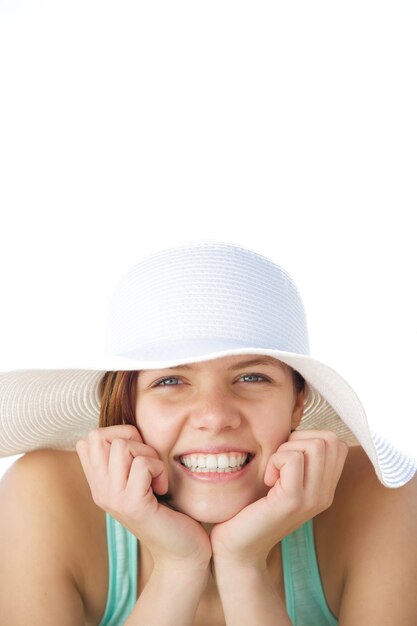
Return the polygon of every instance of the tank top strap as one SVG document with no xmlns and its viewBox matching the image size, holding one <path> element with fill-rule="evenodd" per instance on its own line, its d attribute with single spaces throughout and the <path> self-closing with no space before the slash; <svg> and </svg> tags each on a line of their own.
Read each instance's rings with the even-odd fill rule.
<svg viewBox="0 0 417 626">
<path fill-rule="evenodd" d="M 119 626 L 125 622 L 132 611 L 137 599 L 137 586 L 138 564 L 137 560 L 138 548 L 138 539 L 110 515 L 106 511 L 106 527 L 108 551 L 109 574 L 108 583 L 108 593 L 105 611 L 99 626 Z"/>
<path fill-rule="evenodd" d="M 299 528 L 284 538 L 281 543 L 281 550 L 287 611 L 294 626 L 311 626 L 311 624 L 320 624 L 320 626 L 337 626 L 338 622 L 329 609 L 325 596 L 320 576 L 314 540 L 313 520 L 309 520 Z"/>
</svg>

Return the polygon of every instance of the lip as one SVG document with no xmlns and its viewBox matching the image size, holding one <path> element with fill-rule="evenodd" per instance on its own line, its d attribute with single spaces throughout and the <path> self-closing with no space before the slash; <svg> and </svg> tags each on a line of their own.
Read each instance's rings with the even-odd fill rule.
<svg viewBox="0 0 417 626">
<path fill-rule="evenodd" d="M 254 454 L 250 449 L 246 448 L 238 447 L 227 445 L 217 445 L 215 446 L 211 446 L 197 447 L 189 449 L 174 456 L 175 460 L 179 460 L 181 457 L 186 456 L 192 454 L 211 454 L 232 453 L 234 452 L 239 453 L 248 454 L 253 458 Z"/>
</svg>

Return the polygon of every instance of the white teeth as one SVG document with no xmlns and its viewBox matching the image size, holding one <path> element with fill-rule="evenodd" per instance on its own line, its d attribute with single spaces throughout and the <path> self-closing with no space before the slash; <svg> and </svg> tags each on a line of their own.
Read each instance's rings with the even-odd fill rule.
<svg viewBox="0 0 417 626">
<path fill-rule="evenodd" d="M 218 466 L 216 457 L 213 455 L 211 455 L 206 457 L 205 462 L 204 461 L 204 457 L 199 457 L 199 466 L 201 466 L 201 467 L 205 465 L 208 469 L 217 469 Z M 202 460 L 201 464 L 200 460 Z"/>
<path fill-rule="evenodd" d="M 205 457 L 202 455 L 198 455 L 198 467 L 201 467 L 206 466 Z"/>
<path fill-rule="evenodd" d="M 219 469 L 225 469 L 229 467 L 229 459 L 227 455 L 225 454 L 220 454 L 217 460 L 217 465 Z"/>
<path fill-rule="evenodd" d="M 181 463 L 194 472 L 215 472 L 220 473 L 238 471 L 246 462 L 249 455 L 246 453 L 222 453 L 217 455 L 213 454 L 206 455 L 200 454 L 192 454 L 180 457 Z"/>
</svg>

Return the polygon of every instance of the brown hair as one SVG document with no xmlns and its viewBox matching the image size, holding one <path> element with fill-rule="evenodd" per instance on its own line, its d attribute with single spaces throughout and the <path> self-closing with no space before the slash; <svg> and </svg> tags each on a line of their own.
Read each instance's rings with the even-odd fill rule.
<svg viewBox="0 0 417 626">
<path fill-rule="evenodd" d="M 139 371 L 112 371 L 106 372 L 100 382 L 99 392 L 100 396 L 100 406 L 99 427 L 111 426 L 122 424 L 130 424 L 137 427 L 135 409 L 137 389 L 137 383 Z M 294 387 L 297 394 L 305 389 L 305 380 L 296 370 L 292 370 Z"/>
<path fill-rule="evenodd" d="M 130 424 L 137 427 L 135 411 L 138 371 L 112 371 L 106 372 L 100 382 L 99 392 L 100 398 L 100 406 L 99 427 L 111 426 L 122 424 Z"/>
<path fill-rule="evenodd" d="M 306 384 L 305 380 L 301 374 L 297 371 L 293 369 L 292 370 L 294 388 L 296 393 L 297 394 L 305 390 Z"/>
</svg>

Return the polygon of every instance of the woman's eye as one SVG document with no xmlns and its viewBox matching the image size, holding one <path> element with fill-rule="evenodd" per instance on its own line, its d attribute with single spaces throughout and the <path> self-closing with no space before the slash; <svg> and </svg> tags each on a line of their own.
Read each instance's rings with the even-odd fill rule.
<svg viewBox="0 0 417 626">
<path fill-rule="evenodd" d="M 261 381 L 267 381 L 266 377 L 256 374 L 246 374 L 248 375 L 244 375 L 240 378 L 252 379 L 253 380 L 249 380 L 249 382 L 259 382 L 253 379 L 261 379 Z"/>
<path fill-rule="evenodd" d="M 156 382 L 153 386 L 157 387 L 158 386 L 175 386 L 175 382 L 173 385 L 172 382 L 173 381 L 179 381 L 179 379 L 175 377 L 165 377 L 167 378 L 163 378 L 157 381 Z"/>
<path fill-rule="evenodd" d="M 181 383 L 180 379 L 176 377 L 166 377 L 156 381 L 153 386 L 155 387 L 174 386 L 178 386 L 177 383 Z M 265 376 L 257 374 L 246 374 L 241 377 L 241 379 L 247 379 L 246 382 L 268 382 L 268 380 Z"/>
</svg>

